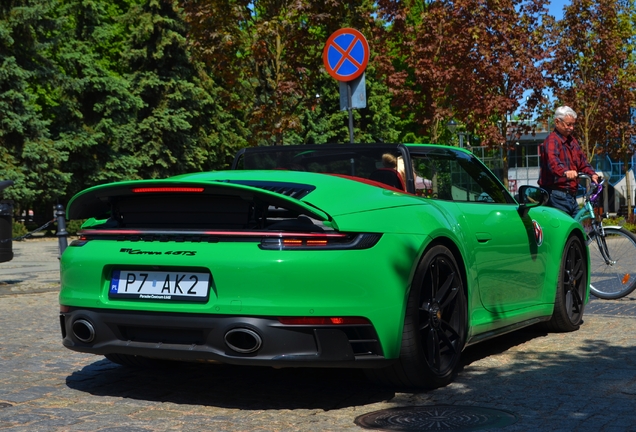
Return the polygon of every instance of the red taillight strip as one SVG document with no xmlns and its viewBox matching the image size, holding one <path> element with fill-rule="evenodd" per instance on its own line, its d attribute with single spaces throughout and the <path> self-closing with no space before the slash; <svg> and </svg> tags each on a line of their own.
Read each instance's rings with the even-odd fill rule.
<svg viewBox="0 0 636 432">
<path fill-rule="evenodd" d="M 370 325 L 371 323 L 368 319 L 360 317 L 279 317 L 278 319 L 281 324 L 288 325 Z"/>
<path fill-rule="evenodd" d="M 134 193 L 187 193 L 200 193 L 204 191 L 204 187 L 138 187 L 130 189 Z"/>
<path fill-rule="evenodd" d="M 276 238 L 291 237 L 297 238 L 302 237 L 310 237 L 316 241 L 327 238 L 333 238 L 338 239 L 347 237 L 347 234 L 339 233 L 306 233 L 286 232 L 264 231 L 227 231 L 205 230 L 149 230 L 127 229 L 91 229 L 89 230 L 80 230 L 77 234 L 81 236 L 107 236 L 130 235 L 197 235 L 220 236 L 243 237 L 278 237 Z"/>
<path fill-rule="evenodd" d="M 308 237 L 297 237 L 293 235 L 289 237 L 267 237 L 261 239 L 260 248 L 264 250 L 337 250 L 369 249 L 374 246 L 382 236 L 376 233 L 349 233 L 346 237 L 336 238 L 328 238 L 316 236 Z"/>
</svg>

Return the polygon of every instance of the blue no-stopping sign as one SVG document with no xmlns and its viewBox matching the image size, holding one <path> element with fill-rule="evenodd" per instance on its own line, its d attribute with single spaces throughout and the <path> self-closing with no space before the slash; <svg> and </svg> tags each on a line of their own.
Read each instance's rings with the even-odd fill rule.
<svg viewBox="0 0 636 432">
<path fill-rule="evenodd" d="M 365 37 L 359 31 L 349 28 L 343 28 L 333 33 L 326 42 L 323 52 L 323 61 L 327 71 L 333 78 L 339 81 L 351 81 L 363 74 L 368 63 L 369 57 L 369 47 Z"/>
</svg>

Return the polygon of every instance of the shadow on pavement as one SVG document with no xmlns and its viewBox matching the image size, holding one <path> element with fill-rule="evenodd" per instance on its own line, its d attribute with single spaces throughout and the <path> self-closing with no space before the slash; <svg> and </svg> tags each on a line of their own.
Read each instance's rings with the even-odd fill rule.
<svg viewBox="0 0 636 432">
<path fill-rule="evenodd" d="M 455 393 L 465 399 L 484 401 L 491 405 L 500 403 L 523 406 L 529 404 L 540 413 L 565 397 L 572 406 L 572 416 L 580 410 L 589 411 L 589 401 L 597 401 L 594 410 L 603 413 L 612 408 L 620 415 L 632 412 L 636 388 L 636 348 L 618 342 L 632 331 L 633 320 L 606 320 L 599 317 L 589 320 L 585 338 L 581 338 L 579 333 L 546 333 L 537 328 L 522 330 L 468 347 L 464 352 L 461 370 L 453 385 L 435 391 L 401 392 L 376 386 L 366 380 L 363 371 L 354 369 L 279 369 L 225 365 L 179 363 L 158 369 L 135 369 L 117 365 L 105 359 L 94 362 L 66 377 L 66 384 L 70 388 L 98 396 L 106 396 L 148 401 L 250 410 L 292 409 L 321 409 L 326 411 L 390 401 L 394 403 L 411 404 L 415 401 L 437 402 Z M 606 331 L 610 340 L 602 340 Z"/>
<path fill-rule="evenodd" d="M 504 335 L 498 336 L 492 339 L 467 347 L 462 354 L 461 362 L 462 368 L 467 366 L 474 362 L 481 360 L 487 357 L 504 353 L 512 348 L 516 346 L 521 345 L 534 339 L 547 336 L 546 332 L 535 326 L 512 332 Z"/>
<path fill-rule="evenodd" d="M 134 399 L 243 409 L 319 409 L 328 410 L 367 405 L 392 399 L 396 391 L 375 385 L 367 380 L 362 370 L 354 369 L 289 368 L 279 369 L 218 364 L 203 364 L 168 362 L 163 366 L 153 369 L 124 367 L 103 359 L 88 365 L 67 378 L 66 383 L 70 388 L 99 396 L 125 397 Z M 462 357 L 462 369 L 475 361 L 504 352 L 515 346 L 546 334 L 538 331 L 526 330 L 506 335 L 467 348 Z M 404 393 L 404 389 L 395 389 Z"/>
</svg>

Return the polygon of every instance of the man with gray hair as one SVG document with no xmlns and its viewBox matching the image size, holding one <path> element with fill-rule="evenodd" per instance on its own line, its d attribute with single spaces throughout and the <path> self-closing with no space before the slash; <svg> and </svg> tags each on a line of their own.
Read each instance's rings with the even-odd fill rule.
<svg viewBox="0 0 636 432">
<path fill-rule="evenodd" d="M 549 192 L 550 196 L 548 204 L 565 212 L 574 217 L 578 211 L 579 207 L 576 198 L 578 186 L 578 173 L 588 174 L 596 184 L 598 180 L 598 176 L 589 163 L 578 142 L 572 135 L 576 123 L 577 115 L 573 109 L 567 106 L 561 106 L 555 110 L 555 128 L 539 147 L 540 165 L 540 176 L 537 184 Z"/>
</svg>

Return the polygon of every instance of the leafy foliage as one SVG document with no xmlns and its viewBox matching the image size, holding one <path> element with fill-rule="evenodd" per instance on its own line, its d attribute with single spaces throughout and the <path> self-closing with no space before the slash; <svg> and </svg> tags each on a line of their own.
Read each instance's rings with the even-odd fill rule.
<svg viewBox="0 0 636 432">
<path fill-rule="evenodd" d="M 557 23 L 551 36 L 553 57 L 545 66 L 550 78 L 549 83 L 560 103 L 572 106 L 579 115 L 577 127 L 584 151 L 590 158 L 595 152 L 608 151 L 615 157 L 622 158 L 626 153 L 633 154 L 633 150 L 621 136 L 633 135 L 631 120 L 631 107 L 635 106 L 636 68 L 634 62 L 634 45 L 636 34 L 634 26 L 634 0 L 574 0 L 565 10 L 564 20 Z M 608 148 L 604 143 L 612 143 Z M 615 145 L 618 139 L 622 144 Z"/>
<path fill-rule="evenodd" d="M 484 0 L 457 0 L 453 1 L 429 1 L 379 2 L 381 8 L 392 24 L 388 32 L 389 44 L 380 58 L 403 119 L 409 117 L 432 142 L 447 141 L 446 124 L 453 118 L 458 119 L 468 133 L 481 136 L 482 146 L 500 146 L 512 140 L 507 135 L 509 120 L 513 113 L 527 111 L 528 115 L 541 99 L 544 81 L 539 65 L 544 60 L 543 39 L 546 13 L 545 0 L 507 0 L 495 2 Z M 532 92 L 526 106 L 522 106 L 523 97 L 526 92 Z M 507 181 L 507 164 L 504 159 L 504 181 Z"/>
<path fill-rule="evenodd" d="M 289 140 L 296 142 L 348 141 L 348 115 L 339 111 L 338 83 L 328 77 L 322 63 L 322 50 L 329 35 L 341 27 L 355 27 L 364 34 L 370 34 L 375 22 L 373 18 L 374 2 L 363 0 L 344 2 L 332 0 L 317 2 L 308 0 L 266 1 L 242 1 L 211 0 L 195 2 L 184 2 L 191 28 L 192 42 L 200 58 L 205 61 L 226 92 L 223 96 L 228 104 L 245 114 L 245 121 L 251 132 L 249 145 L 283 144 Z M 373 75 L 374 69 L 366 70 L 367 82 L 377 90 L 367 109 L 355 113 L 359 127 L 354 134 L 357 142 L 395 137 L 394 119 L 389 110 L 389 90 Z M 374 54 L 375 48 L 372 40 L 369 47 Z"/>
<path fill-rule="evenodd" d="M 40 213 L 48 213 L 51 202 L 68 200 L 70 196 L 88 186 L 122 179 L 164 177 L 190 171 L 217 169 L 227 166 L 236 150 L 245 145 L 245 130 L 241 122 L 219 103 L 218 87 L 200 62 L 193 60 L 186 40 L 187 28 L 182 11 L 176 2 L 149 0 L 87 1 L 79 0 L 24 1 L 3 8 L 0 23 L 0 60 L 3 66 L 0 72 L 0 132 L 1 148 L 0 177 L 14 180 L 16 184 L 4 193 L 19 203 L 16 209 L 37 207 Z"/>
<path fill-rule="evenodd" d="M 55 103 L 49 95 L 54 93 L 54 83 L 58 76 L 54 66 L 43 54 L 53 43 L 52 32 L 59 24 L 49 17 L 54 3 L 47 1 L 23 1 L 4 3 L 0 10 L 0 179 L 14 179 L 15 185 L 5 190 L 2 197 L 16 200 L 16 211 L 39 199 L 52 200 L 63 193 L 71 175 L 60 167 L 69 155 L 51 136 L 50 129 L 51 120 L 43 117 L 40 112 Z"/>
<path fill-rule="evenodd" d="M 588 154 L 601 151 L 626 162 L 633 154 L 633 112 L 636 84 L 634 0 L 572 0 L 560 22 L 547 15 L 546 0 L 354 0 L 349 2 L 296 0 L 5 0 L 0 5 L 0 178 L 16 181 L 3 195 L 16 201 L 16 212 L 29 208 L 48 215 L 53 202 L 66 202 L 77 191 L 99 183 L 136 178 L 161 178 L 186 172 L 226 168 L 237 150 L 245 146 L 349 141 L 349 112 L 341 110 L 339 84 L 325 72 L 321 53 L 328 36 L 340 27 L 354 27 L 367 37 L 372 55 L 365 73 L 367 108 L 352 110 L 355 142 L 454 142 L 445 125 L 453 118 L 472 140 L 499 150 L 525 130 L 509 126 L 510 119 L 552 114 L 553 103 L 568 104 L 580 113 L 578 134 Z"/>
<path fill-rule="evenodd" d="M 67 3 L 67 10 L 60 10 L 62 16 L 70 16 L 68 31 L 81 34 L 84 39 L 69 39 L 69 44 L 60 49 L 57 59 L 66 72 L 64 115 L 67 119 L 60 131 L 60 137 L 69 149 L 73 149 L 71 162 L 78 191 L 83 185 L 130 178 L 159 178 L 190 171 L 207 170 L 226 165 L 233 146 L 241 143 L 240 128 L 234 128 L 226 132 L 225 125 L 234 121 L 216 101 L 216 88 L 201 66 L 190 59 L 187 49 L 185 23 L 175 2 L 137 1 L 122 2 L 117 8 L 115 3 L 90 3 L 73 0 Z"/>
</svg>

